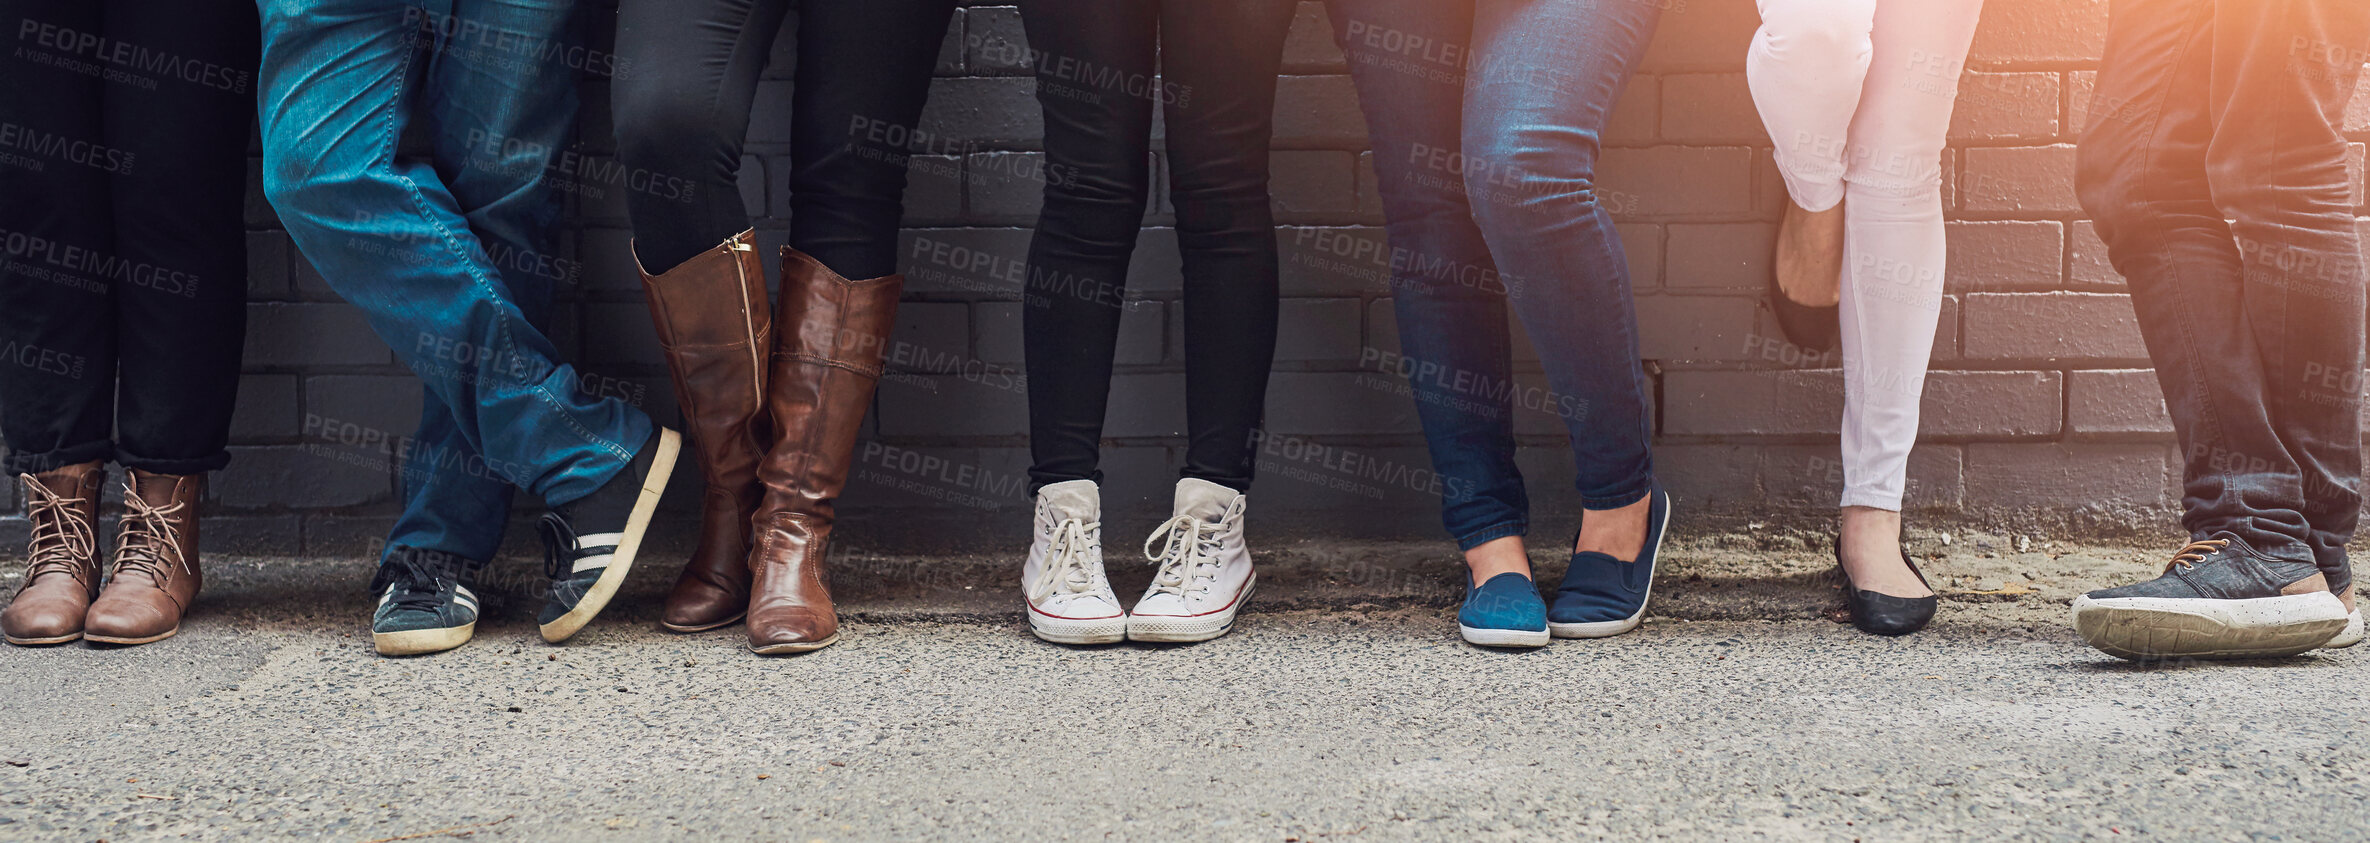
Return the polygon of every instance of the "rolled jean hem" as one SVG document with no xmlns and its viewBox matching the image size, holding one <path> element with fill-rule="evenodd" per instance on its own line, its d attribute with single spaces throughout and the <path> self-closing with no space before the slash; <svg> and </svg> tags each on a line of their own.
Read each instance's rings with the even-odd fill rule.
<svg viewBox="0 0 2370 843">
<path fill-rule="evenodd" d="M 12 477 L 19 474 L 39 474 L 72 465 L 109 461 L 116 453 L 114 443 L 108 440 L 98 440 L 41 452 L 12 451 L 7 457 L 5 465 L 7 474 Z"/>
<path fill-rule="evenodd" d="M 1461 534 L 1456 538 L 1460 551 L 1468 551 L 1488 542 L 1511 536 L 1526 536 L 1529 524 L 1524 519 L 1494 524 L 1477 530 Z"/>
<path fill-rule="evenodd" d="M 116 462 L 124 467 L 153 474 L 172 475 L 196 475 L 220 470 L 229 464 L 230 456 L 226 451 L 218 451 L 202 457 L 188 458 L 155 458 L 136 455 L 117 447 L 116 452 Z"/>
<path fill-rule="evenodd" d="M 613 468 L 602 474 L 599 481 L 595 483 L 584 493 L 563 499 L 545 498 L 547 507 L 556 509 L 567 506 L 588 497 L 618 478 L 620 474 L 630 468 L 643 449 L 655 445 L 658 426 L 655 422 L 637 414 L 643 420 L 639 427 L 641 431 L 640 442 L 632 446 L 623 458 L 618 460 Z M 678 467 L 684 464 L 678 456 Z"/>
<path fill-rule="evenodd" d="M 1644 499 L 1651 493 L 1654 484 L 1652 478 L 1648 477 L 1636 484 L 1636 491 L 1600 496 L 1582 495 L 1582 509 L 1588 511 L 1599 511 L 1617 509 L 1635 504 Z"/>
</svg>

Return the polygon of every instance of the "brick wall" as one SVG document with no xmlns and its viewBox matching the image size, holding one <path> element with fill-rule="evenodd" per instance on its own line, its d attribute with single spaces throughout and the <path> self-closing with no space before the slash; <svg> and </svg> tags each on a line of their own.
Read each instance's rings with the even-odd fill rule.
<svg viewBox="0 0 2370 843">
<path fill-rule="evenodd" d="M 1945 169 L 1952 255 L 1921 444 L 1912 459 L 1910 504 L 1924 520 L 2021 518 L 2092 529 L 2163 525 L 2179 473 L 2162 408 L 2125 294 L 2070 189 L 2073 151 L 2106 25 L 2105 0 L 1991 0 L 1965 77 Z M 1783 191 L 1742 77 L 1742 55 L 1757 20 L 1750 0 L 1676 0 L 1611 126 L 1601 181 L 1629 252 L 1657 414 L 1657 456 L 1664 478 L 1691 511 L 1744 518 L 1801 517 L 1831 508 L 1842 478 L 1835 444 L 1842 395 L 1835 361 L 1785 346 L 1757 299 Z M 1039 118 L 1013 7 L 966 6 L 948 35 L 923 129 L 959 145 L 915 160 L 903 252 L 909 277 L 893 374 L 882 386 L 843 511 L 867 542 L 923 544 L 954 535 L 1008 535 L 1025 529 L 1025 416 L 1016 278 L 1038 202 Z M 1262 529 L 1341 535 L 1437 536 L 1436 500 L 1412 405 L 1370 360 L 1397 346 L 1379 248 L 1382 222 L 1359 111 L 1319 3 L 1300 9 L 1280 82 L 1274 182 L 1286 301 L 1257 500 Z M 286 553 L 356 553 L 382 531 L 395 508 L 387 455 L 353 432 L 408 433 L 418 406 L 413 380 L 294 252 L 258 193 L 250 202 L 253 311 L 234 465 L 218 482 L 219 536 L 240 547 Z M 1104 463 L 1114 509 L 1144 515 L 1161 506 L 1181 458 L 1182 382 L 1178 260 L 1165 186 L 1156 186 L 1131 279 Z M 671 398 L 633 272 L 620 190 L 595 186 L 577 193 L 557 337 L 565 351 L 651 408 L 671 413 Z M 741 187 L 769 253 L 785 230 L 790 38 L 782 37 L 761 88 Z M 1521 413 L 1522 457 L 1544 530 L 1566 529 L 1575 506 L 1559 420 L 1545 411 Z M 610 151 L 606 85 L 587 82 L 583 149 L 599 157 Z M 1539 366 L 1525 348 L 1518 368 L 1535 384 Z"/>
</svg>

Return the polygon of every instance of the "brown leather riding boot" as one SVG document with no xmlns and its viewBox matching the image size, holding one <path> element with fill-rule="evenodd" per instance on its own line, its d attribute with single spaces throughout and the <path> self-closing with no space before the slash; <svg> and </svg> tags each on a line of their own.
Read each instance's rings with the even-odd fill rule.
<svg viewBox="0 0 2370 843">
<path fill-rule="evenodd" d="M 901 274 L 854 282 L 843 278 L 805 254 L 784 247 L 768 404 L 777 438 L 758 470 L 765 496 L 752 520 L 757 544 L 748 562 L 755 576 L 746 620 L 749 647 L 762 655 L 816 650 L 837 641 L 837 620 L 825 580 L 825 561 L 836 498 L 845 486 L 858 432 L 878 379 L 903 280 Z"/>
<path fill-rule="evenodd" d="M 131 469 L 125 484 L 123 515 L 120 519 L 113 574 L 87 613 L 85 639 L 110 644 L 144 644 L 174 636 L 202 584 L 198 555 L 199 527 L 197 510 L 204 486 L 204 475 L 164 475 Z"/>
<path fill-rule="evenodd" d="M 100 589 L 101 578 L 97 557 L 95 528 L 105 471 L 102 463 L 94 461 L 36 474 L 19 475 L 25 490 L 31 533 L 24 582 L 0 617 L 0 633 L 10 645 L 47 645 L 71 642 L 83 637 L 86 613 Z"/>
<path fill-rule="evenodd" d="M 751 519 L 763 494 L 756 471 L 767 445 L 764 396 L 771 341 L 766 290 L 751 231 L 745 231 L 655 277 L 642 268 L 642 283 L 675 386 L 686 429 L 699 455 L 705 483 L 699 542 L 665 603 L 661 626 L 675 632 L 698 632 L 728 625 L 742 618 L 749 604 L 750 583 Z"/>
</svg>

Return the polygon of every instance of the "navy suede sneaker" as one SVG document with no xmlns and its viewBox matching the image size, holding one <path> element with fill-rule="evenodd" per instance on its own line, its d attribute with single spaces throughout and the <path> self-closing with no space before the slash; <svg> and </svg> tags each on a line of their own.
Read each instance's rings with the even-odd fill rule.
<svg viewBox="0 0 2370 843">
<path fill-rule="evenodd" d="M 2179 658 L 2257 658 L 2295 655 L 2320 647 L 2346 629 L 2349 613 L 2311 559 L 2288 559 L 2262 554 L 2228 531 L 2185 545 L 2157 578 L 2130 585 L 2094 591 L 2075 599 L 2072 610 L 2075 627 L 2088 644 L 2111 655 L 2132 660 Z"/>
<path fill-rule="evenodd" d="M 380 654 L 391 656 L 417 655 L 454 649 L 470 641 L 480 609 L 471 587 L 483 564 L 448 553 L 396 545 L 387 550 L 371 588 L 380 596 L 373 613 L 372 630 L 374 646 Z"/>
<path fill-rule="evenodd" d="M 1645 612 L 1659 550 L 1666 532 L 1670 506 L 1667 493 L 1657 487 L 1649 492 L 1648 532 L 1637 559 L 1627 562 L 1599 552 L 1574 553 L 1553 603 L 1548 612 L 1548 627 L 1555 638 L 1603 638 L 1625 633 L 1638 626 Z"/>
<path fill-rule="evenodd" d="M 1496 647 L 1533 648 L 1546 645 L 1550 641 L 1545 607 L 1534 581 L 1518 573 L 1508 572 L 1496 575 L 1476 588 L 1468 572 L 1468 595 L 1458 614 L 1460 633 L 1464 641 L 1477 645 Z"/>
</svg>

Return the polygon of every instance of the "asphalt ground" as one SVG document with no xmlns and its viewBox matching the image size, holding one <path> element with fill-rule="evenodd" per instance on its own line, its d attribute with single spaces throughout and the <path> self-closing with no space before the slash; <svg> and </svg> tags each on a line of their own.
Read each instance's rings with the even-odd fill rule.
<svg viewBox="0 0 2370 843">
<path fill-rule="evenodd" d="M 1931 629 L 1901 640 L 1864 636 L 1835 621 L 1823 549 L 1715 536 L 1674 547 L 1648 623 L 1632 635 L 1513 653 L 1469 647 L 1455 640 L 1453 560 L 1437 545 L 1295 545 L 1263 551 L 1261 596 L 1230 636 L 1198 645 L 1054 646 L 1031 639 L 1019 621 L 1015 565 L 994 557 L 842 557 L 843 642 L 813 655 L 763 659 L 741 649 L 738 628 L 680 637 L 655 627 L 665 566 L 639 571 L 617 606 L 566 646 L 544 645 L 533 631 L 533 566 L 508 561 L 490 577 L 489 616 L 467 648 L 417 659 L 380 659 L 369 650 L 365 564 L 355 560 L 215 559 L 206 596 L 179 636 L 150 646 L 0 649 L 0 839 L 646 840 L 1179 839 L 1263 840 L 2132 838 L 2341 840 L 2370 838 L 2370 647 L 2261 662 L 2134 666 L 2088 650 L 2065 624 L 2065 601 L 2083 588 L 2147 576 L 2162 550 L 1986 536 L 1924 537 L 1913 547 L 1947 599 Z M 1123 595 L 1149 572 L 1113 561 Z"/>
</svg>

